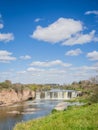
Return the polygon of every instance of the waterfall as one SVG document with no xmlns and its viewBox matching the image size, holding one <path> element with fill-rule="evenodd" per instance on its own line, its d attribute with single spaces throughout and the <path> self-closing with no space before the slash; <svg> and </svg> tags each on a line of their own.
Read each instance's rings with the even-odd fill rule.
<svg viewBox="0 0 98 130">
<path fill-rule="evenodd" d="M 62 90 L 55 89 L 47 91 L 36 92 L 36 99 L 68 99 L 75 98 L 77 96 L 77 92 L 74 90 Z"/>
<path fill-rule="evenodd" d="M 40 92 L 36 92 L 36 99 L 40 99 Z"/>
</svg>

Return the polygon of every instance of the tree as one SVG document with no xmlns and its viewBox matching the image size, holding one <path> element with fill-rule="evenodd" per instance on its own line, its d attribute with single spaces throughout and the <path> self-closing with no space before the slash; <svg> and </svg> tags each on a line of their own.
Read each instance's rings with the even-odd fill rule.
<svg viewBox="0 0 98 130">
<path fill-rule="evenodd" d="M 97 84 L 93 91 L 93 93 L 90 99 L 91 102 L 98 103 L 98 86 Z"/>
<path fill-rule="evenodd" d="M 90 80 L 93 85 L 94 84 L 98 84 L 98 75 L 94 77 L 91 77 Z"/>
</svg>

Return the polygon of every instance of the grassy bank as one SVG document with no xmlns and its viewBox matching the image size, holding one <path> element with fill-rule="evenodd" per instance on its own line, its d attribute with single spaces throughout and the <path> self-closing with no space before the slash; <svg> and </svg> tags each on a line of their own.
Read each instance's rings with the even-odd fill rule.
<svg viewBox="0 0 98 130">
<path fill-rule="evenodd" d="M 16 130 L 97 130 L 98 128 L 98 103 L 95 104 L 83 106 L 78 106 L 70 107 L 68 110 L 60 112 L 57 112 L 46 117 L 35 120 L 33 120 L 26 122 L 17 124 L 15 128 L 13 129 Z"/>
</svg>

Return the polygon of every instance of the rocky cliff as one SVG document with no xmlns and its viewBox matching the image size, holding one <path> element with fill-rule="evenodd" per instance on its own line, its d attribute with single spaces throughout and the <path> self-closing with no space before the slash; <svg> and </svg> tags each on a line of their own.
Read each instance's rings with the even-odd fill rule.
<svg viewBox="0 0 98 130">
<path fill-rule="evenodd" d="M 0 106 L 10 105 L 16 103 L 28 100 L 30 99 L 34 99 L 35 97 L 35 92 L 28 89 L 25 89 L 21 91 L 18 91 L 18 92 L 13 89 L 11 90 L 5 90 L 7 89 L 0 91 Z"/>
</svg>

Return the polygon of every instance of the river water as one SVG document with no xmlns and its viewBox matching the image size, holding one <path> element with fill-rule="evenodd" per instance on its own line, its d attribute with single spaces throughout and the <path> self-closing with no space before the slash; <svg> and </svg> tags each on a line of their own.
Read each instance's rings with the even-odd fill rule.
<svg viewBox="0 0 98 130">
<path fill-rule="evenodd" d="M 51 110 L 61 101 L 54 100 L 56 101 L 46 100 L 36 100 L 32 101 L 28 101 L 21 104 L 16 104 L 12 106 L 2 107 L 0 109 L 0 130 L 12 130 L 16 123 L 26 121 L 32 119 L 33 119 L 47 115 L 51 112 Z"/>
</svg>

